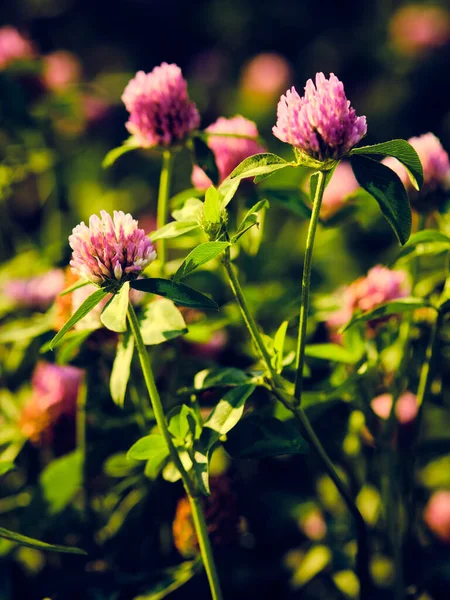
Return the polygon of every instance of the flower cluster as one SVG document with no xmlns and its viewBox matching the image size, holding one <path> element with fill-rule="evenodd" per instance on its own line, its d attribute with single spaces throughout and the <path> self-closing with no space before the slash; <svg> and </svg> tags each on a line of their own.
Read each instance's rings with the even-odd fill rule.
<svg viewBox="0 0 450 600">
<path fill-rule="evenodd" d="M 9 297 L 16 305 L 27 308 L 42 310 L 46 310 L 53 302 L 57 296 L 64 288 L 64 274 L 62 270 L 58 269 L 54 269 L 44 274 L 26 279 L 14 279 L 6 283 L 4 290 L 5 295 Z"/>
<path fill-rule="evenodd" d="M 69 242 L 73 251 L 71 263 L 73 271 L 81 277 L 101 286 L 113 282 L 119 282 L 136 279 L 141 272 L 156 258 L 156 252 L 151 241 L 145 234 L 144 230 L 138 228 L 138 224 L 130 214 L 126 214 L 121 211 L 114 211 L 113 219 L 106 211 L 101 211 L 101 219 L 96 215 L 91 216 L 89 220 L 89 227 L 83 222 L 73 229 L 73 233 L 69 238 Z"/>
<path fill-rule="evenodd" d="M 8 26 L 0 27 L 0 69 L 3 69 L 15 61 L 29 59 L 33 58 L 35 54 L 35 50 L 31 42 L 17 31 L 14 27 Z"/>
<path fill-rule="evenodd" d="M 338 159 L 360 141 L 367 131 L 366 116 L 358 117 L 346 97 L 342 83 L 333 73 L 327 80 L 323 73 L 317 73 L 315 83 L 309 79 L 305 88 L 305 95 L 301 97 L 293 86 L 281 98 L 278 104 L 277 115 L 277 122 L 273 129 L 274 135 L 282 141 L 290 144 L 303 153 L 317 160 Z"/>
<path fill-rule="evenodd" d="M 450 189 L 450 161 L 447 153 L 442 146 L 439 139 L 433 133 L 428 133 L 417 137 L 412 137 L 408 141 L 416 151 L 422 164 L 424 177 L 424 182 L 420 191 L 416 191 L 412 185 L 405 167 L 395 158 L 389 157 L 383 160 L 384 164 L 396 172 L 407 190 L 409 195 L 412 207 L 420 212 L 423 211 L 431 210 L 439 204 L 439 199 L 444 193 Z"/>
<path fill-rule="evenodd" d="M 394 271 L 382 266 L 378 265 L 370 269 L 366 277 L 361 277 L 342 290 L 342 308 L 331 315 L 327 322 L 329 328 L 333 331 L 347 323 L 355 312 L 365 312 L 375 308 L 382 303 L 407 296 L 410 291 L 406 272 L 402 271 Z"/>
<path fill-rule="evenodd" d="M 221 183 L 245 158 L 258 153 L 265 152 L 265 148 L 257 141 L 258 135 L 257 127 L 255 123 L 241 116 L 237 116 L 229 119 L 221 117 L 207 128 L 206 132 L 210 134 L 235 134 L 239 136 L 247 136 L 254 139 L 239 137 L 232 137 L 216 135 L 210 135 L 208 139 L 208 145 L 213 151 L 218 169 Z M 199 189 L 207 189 L 212 183 L 204 171 L 197 165 L 195 165 L 192 174 L 192 184 Z"/>
<path fill-rule="evenodd" d="M 175 64 L 162 63 L 161 66 L 155 67 L 151 73 L 147 74 L 141 71 L 129 82 L 122 96 L 122 100 L 130 114 L 126 127 L 142 147 L 146 148 L 157 146 L 169 147 L 184 140 L 190 132 L 198 128 L 200 121 L 200 116 L 194 103 L 190 101 L 187 91 L 187 84 L 182 75 L 181 69 Z"/>
<path fill-rule="evenodd" d="M 39 362 L 34 372 L 32 380 L 32 394 L 30 400 L 25 406 L 21 414 L 20 425 L 22 431 L 25 436 L 35 443 L 41 442 L 44 437 L 51 438 L 52 429 L 56 422 L 64 415 L 71 416 L 75 414 L 79 389 L 84 376 L 84 370 L 71 366 L 62 366 L 45 362 Z"/>
</svg>

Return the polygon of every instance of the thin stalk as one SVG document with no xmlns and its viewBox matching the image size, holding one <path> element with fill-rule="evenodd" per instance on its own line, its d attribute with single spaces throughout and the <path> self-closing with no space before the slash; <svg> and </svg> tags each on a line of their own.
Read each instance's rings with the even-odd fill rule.
<svg viewBox="0 0 450 600">
<path fill-rule="evenodd" d="M 294 396 L 300 406 L 303 387 L 303 375 L 305 356 L 307 321 L 309 302 L 311 273 L 314 243 L 320 212 L 321 204 L 326 182 L 326 172 L 322 171 L 318 171 L 318 176 L 317 185 L 313 202 L 313 208 L 308 230 L 305 253 L 302 280 L 302 286 L 300 308 L 297 348 L 295 389 Z"/>
<path fill-rule="evenodd" d="M 129 303 L 127 315 L 131 330 L 134 337 L 144 379 L 151 402 L 157 424 L 166 442 L 172 460 L 179 471 L 187 494 L 191 503 L 196 533 L 198 538 L 203 562 L 209 583 L 213 600 L 221 600 L 222 597 L 219 582 L 205 520 L 198 493 L 194 484 L 182 463 L 179 455 L 174 445 L 169 431 L 160 397 L 156 385 L 149 357 L 143 339 L 135 311 L 131 303 Z"/>
<path fill-rule="evenodd" d="M 360 583 L 361 599 L 370 599 L 371 582 L 369 572 L 369 550 L 367 529 L 363 518 L 346 486 L 337 473 L 332 463 L 312 427 L 306 414 L 300 406 L 296 406 L 295 399 L 284 390 L 283 381 L 272 365 L 270 355 L 264 343 L 256 323 L 249 309 L 243 292 L 230 260 L 229 252 L 227 251 L 223 263 L 229 279 L 230 285 L 241 312 L 244 321 L 248 329 L 259 356 L 264 363 L 270 376 L 270 387 L 273 394 L 287 408 L 292 412 L 306 434 L 311 444 L 316 451 L 354 518 L 357 532 L 358 548 L 356 567 Z"/>
<path fill-rule="evenodd" d="M 87 390 L 86 382 L 83 382 L 79 390 L 77 400 L 76 427 L 76 447 L 81 456 L 82 489 L 81 494 L 81 507 L 84 518 L 86 516 L 87 504 L 87 500 L 86 481 L 87 483 L 86 464 L 87 443 L 86 434 L 86 412 Z"/>
<path fill-rule="evenodd" d="M 163 160 L 160 178 L 157 209 L 157 228 L 159 229 L 167 223 L 169 206 L 168 204 L 170 189 L 170 183 L 172 174 L 173 160 L 173 156 L 169 150 L 165 150 L 163 153 Z M 157 250 L 161 268 L 161 274 L 165 276 L 165 269 L 167 257 L 166 239 L 160 239 L 157 243 Z"/>
</svg>

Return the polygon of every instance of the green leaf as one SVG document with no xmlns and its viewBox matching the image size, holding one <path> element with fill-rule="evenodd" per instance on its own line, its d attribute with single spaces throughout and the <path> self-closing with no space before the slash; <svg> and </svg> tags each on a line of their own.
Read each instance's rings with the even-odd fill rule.
<svg viewBox="0 0 450 600">
<path fill-rule="evenodd" d="M 204 242 L 192 250 L 185 259 L 177 271 L 174 276 L 174 281 L 178 281 L 185 277 L 196 269 L 205 264 L 219 255 L 228 247 L 231 245 L 230 242 Z"/>
<path fill-rule="evenodd" d="M 170 239 L 178 237 L 187 233 L 201 226 L 197 222 L 191 221 L 174 221 L 165 225 L 159 229 L 149 234 L 149 237 L 153 242 L 162 239 Z"/>
<path fill-rule="evenodd" d="M 79 321 L 83 318 L 96 306 L 101 302 L 109 292 L 102 288 L 97 290 L 86 299 L 49 343 L 49 349 L 53 350 L 55 347 L 69 330 Z"/>
<path fill-rule="evenodd" d="M 347 349 L 339 345 L 329 343 L 331 344 L 321 344 L 307 345 L 305 351 L 305 355 L 312 358 L 347 364 L 354 364 L 358 361 L 358 357 Z"/>
<path fill-rule="evenodd" d="M 163 572 L 163 580 L 159 582 L 145 593 L 134 598 L 134 600 L 162 600 L 181 587 L 191 579 L 201 567 L 201 558 L 199 557 L 193 561 L 184 562 L 177 566 L 169 568 Z"/>
<path fill-rule="evenodd" d="M 6 529 L 0 526 L 0 537 L 27 547 L 44 551 L 50 551 L 62 553 L 84 555 L 88 555 L 85 551 L 75 547 L 56 545 L 50 544 Z"/>
<path fill-rule="evenodd" d="M 384 215 L 393 229 L 402 245 L 407 242 L 411 231 L 411 210 L 408 198 L 404 187 L 401 181 L 394 171 L 376 161 L 364 156 L 353 155 L 351 158 L 351 165 L 355 176 L 360 186 L 364 189 L 376 199 Z"/>
<path fill-rule="evenodd" d="M 446 243 L 450 245 L 450 237 L 439 231 L 430 229 L 426 229 L 413 234 L 412 234 L 405 247 L 413 246 L 421 243 L 434 242 Z"/>
<path fill-rule="evenodd" d="M 344 327 L 340 329 L 340 333 L 344 332 L 356 323 L 369 321 L 383 318 L 389 316 L 396 315 L 422 308 L 433 308 L 437 310 L 431 303 L 423 299 L 411 297 L 402 298 L 381 304 L 381 305 L 369 311 L 354 316 Z"/>
<path fill-rule="evenodd" d="M 220 223 L 221 216 L 220 211 L 220 200 L 219 195 L 217 190 L 214 186 L 210 186 L 206 191 L 205 195 L 205 199 L 203 207 L 203 213 L 206 220 L 211 223 Z"/>
<path fill-rule="evenodd" d="M 287 329 L 288 325 L 288 321 L 284 321 L 280 326 L 277 331 L 274 337 L 273 344 L 273 350 L 275 354 L 275 362 L 274 366 L 277 372 L 282 373 L 283 365 L 284 347 Z"/>
<path fill-rule="evenodd" d="M 193 138 L 194 153 L 195 157 L 193 162 L 196 164 L 205 172 L 214 185 L 218 185 L 220 176 L 218 170 L 214 153 L 204 141 L 198 137 Z"/>
<path fill-rule="evenodd" d="M 295 165 L 274 154 L 268 153 L 260 153 L 247 158 L 238 165 L 229 176 L 231 180 L 241 180 L 245 178 L 252 177 L 256 178 L 261 175 L 271 174 L 278 170 Z"/>
<path fill-rule="evenodd" d="M 203 212 L 203 202 L 199 198 L 195 197 L 187 197 L 181 209 L 177 209 L 172 211 L 172 215 L 175 220 L 181 222 L 198 222 Z"/>
<path fill-rule="evenodd" d="M 137 290 L 162 296 L 171 299 L 175 304 L 192 308 L 196 308 L 200 310 L 219 310 L 218 306 L 214 300 L 192 288 L 184 284 L 174 282 L 169 280 L 158 278 L 152 278 L 150 279 L 138 279 L 131 283 L 131 287 Z"/>
<path fill-rule="evenodd" d="M 196 374 L 194 381 L 195 388 L 199 391 L 216 387 L 237 386 L 248 383 L 250 378 L 248 374 L 241 370 L 233 367 L 228 367 L 226 368 L 222 368 L 210 370 L 203 370 Z"/>
<path fill-rule="evenodd" d="M 169 454 L 169 450 L 163 436 L 158 434 L 152 434 L 141 438 L 127 451 L 127 459 L 138 460 L 150 460 L 153 462 L 162 462 Z"/>
<path fill-rule="evenodd" d="M 450 245 L 450 238 L 439 231 L 435 230 L 422 230 L 412 235 L 405 246 L 401 250 L 397 258 L 401 258 L 410 255 L 418 256 L 439 254 L 449 249 Z"/>
<path fill-rule="evenodd" d="M 77 450 L 53 460 L 40 475 L 40 486 L 42 490 L 43 496 L 48 505 L 48 510 L 50 514 L 57 514 L 64 510 L 71 502 L 76 493 L 82 488 L 82 455 L 81 451 Z"/>
<path fill-rule="evenodd" d="M 310 219 L 311 215 L 311 209 L 309 201 L 309 196 L 299 188 L 283 188 L 279 189 L 265 188 L 261 191 L 270 199 L 271 204 L 275 204 L 288 210 L 302 219 Z"/>
<path fill-rule="evenodd" d="M 0 464 L 0 476 L 4 475 L 15 468 L 15 466 L 13 462 L 7 461 L 1 461 Z"/>
<path fill-rule="evenodd" d="M 87 285 L 91 284 L 93 283 L 87 280 L 81 280 L 59 293 L 59 296 L 64 296 L 71 293 L 76 290 Z"/>
<path fill-rule="evenodd" d="M 172 410 L 169 416 L 169 430 L 176 440 L 181 443 L 184 444 L 189 433 L 189 440 L 191 441 L 199 436 L 201 431 L 201 426 L 198 420 L 198 418 L 194 410 L 190 407 L 184 404 L 183 404 Z"/>
<path fill-rule="evenodd" d="M 255 389 L 256 385 L 242 385 L 228 391 L 220 400 L 203 425 L 203 430 L 200 441 L 205 451 L 209 450 L 219 439 L 223 435 L 227 434 L 239 421 L 243 413 L 246 402 Z"/>
<path fill-rule="evenodd" d="M 140 146 L 133 136 L 130 136 L 122 145 L 111 150 L 107 153 L 102 163 L 102 168 L 107 168 L 113 165 L 117 159 L 126 153 L 139 148 Z"/>
<path fill-rule="evenodd" d="M 126 323 L 128 304 L 129 300 L 130 282 L 126 281 L 121 287 L 119 291 L 115 293 L 103 309 L 100 319 L 103 325 L 109 330 L 120 333 L 126 331 L 127 326 Z"/>
<path fill-rule="evenodd" d="M 59 345 L 57 353 L 57 364 L 64 365 L 71 362 L 77 353 L 80 347 L 83 343 L 96 329 L 84 329 L 79 331 L 75 330 L 67 333 L 62 343 Z"/>
<path fill-rule="evenodd" d="M 271 416 L 261 416 L 253 414 L 241 420 L 229 433 L 224 446 L 227 452 L 234 458 L 264 458 L 282 455 L 302 454 L 308 452 L 308 444 L 298 432 L 297 428 L 292 421 L 281 421 Z"/>
<path fill-rule="evenodd" d="M 182 315 L 171 300 L 164 298 L 160 298 L 147 306 L 143 315 L 139 320 L 142 337 L 146 345 L 155 345 L 163 343 L 186 333 L 188 330 Z"/>
<path fill-rule="evenodd" d="M 417 153 L 413 147 L 406 141 L 402 139 L 396 139 L 390 141 L 365 147 L 353 148 L 349 155 L 377 155 L 394 157 L 406 167 L 412 183 L 417 190 L 423 185 L 423 170 L 421 162 Z"/>
<path fill-rule="evenodd" d="M 240 224 L 235 234 L 231 237 L 231 242 L 235 243 L 247 230 L 258 222 L 258 212 L 265 209 L 269 207 L 269 203 L 265 198 L 256 203 L 246 214 Z"/>
<path fill-rule="evenodd" d="M 116 350 L 116 354 L 111 373 L 110 382 L 110 392 L 114 403 L 121 407 L 123 406 L 127 386 L 130 374 L 130 371 L 134 348 L 134 339 L 129 330 L 123 334 L 120 336 Z"/>
<path fill-rule="evenodd" d="M 220 185 L 218 189 L 219 194 L 221 198 L 220 208 L 223 209 L 227 206 L 234 196 L 239 186 L 240 179 L 231 179 L 229 175 Z"/>
</svg>

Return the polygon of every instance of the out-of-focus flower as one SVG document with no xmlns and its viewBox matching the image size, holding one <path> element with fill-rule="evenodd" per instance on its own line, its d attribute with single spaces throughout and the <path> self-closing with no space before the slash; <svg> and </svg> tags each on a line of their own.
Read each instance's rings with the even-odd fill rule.
<svg viewBox="0 0 450 600">
<path fill-rule="evenodd" d="M 282 55 L 275 53 L 260 53 L 252 58 L 244 65 L 241 75 L 241 88 L 244 93 L 252 94 L 257 96 L 272 97 L 276 96 L 282 92 L 286 87 L 291 77 L 291 69 L 288 62 Z"/>
<path fill-rule="evenodd" d="M 334 172 L 330 182 L 325 189 L 322 200 L 320 215 L 322 219 L 328 219 L 336 214 L 346 203 L 348 197 L 356 191 L 359 187 L 358 183 L 355 178 L 351 167 L 348 162 L 340 162 Z"/>
<path fill-rule="evenodd" d="M 64 415 L 71 416 L 75 414 L 79 390 L 85 371 L 72 366 L 62 366 L 45 362 L 39 362 L 34 372 L 32 380 L 32 394 L 30 399 L 23 409 L 20 420 L 20 427 L 24 435 L 34 443 L 38 443 L 44 439 L 51 439 L 52 429 L 56 422 Z"/>
<path fill-rule="evenodd" d="M 122 282 L 136 279 L 141 272 L 156 258 L 156 252 L 151 242 L 143 230 L 138 228 L 138 224 L 130 214 L 126 214 L 121 211 L 114 211 L 113 219 L 106 211 L 101 211 L 101 219 L 96 215 L 92 215 L 89 220 L 89 227 L 83 222 L 73 229 L 73 233 L 68 239 L 73 252 L 70 264 L 74 272 L 80 276 L 100 286 L 113 282 Z"/>
<path fill-rule="evenodd" d="M 182 75 L 181 69 L 175 64 L 163 63 L 148 74 L 140 70 L 127 86 L 122 96 L 122 100 L 130 114 L 126 127 L 142 147 L 146 148 L 157 146 L 169 147 L 183 141 L 192 131 L 198 128 L 200 121 L 200 116 L 194 103 L 189 99 L 187 91 L 187 84 Z"/>
<path fill-rule="evenodd" d="M 322 540 L 325 536 L 327 532 L 327 528 L 322 511 L 317 508 L 308 511 L 307 514 L 301 517 L 299 523 L 301 529 L 306 536 L 310 539 L 316 541 Z"/>
<path fill-rule="evenodd" d="M 375 308 L 382 303 L 407 296 L 410 291 L 410 287 L 407 281 L 407 275 L 405 271 L 394 271 L 380 265 L 378 265 L 370 269 L 366 277 L 361 277 L 348 286 L 342 289 L 342 308 L 330 315 L 327 321 L 328 328 L 334 331 L 349 321 L 352 316 L 355 312 L 365 312 Z"/>
<path fill-rule="evenodd" d="M 68 51 L 61 50 L 51 53 L 43 58 L 43 78 L 46 85 L 49 89 L 56 91 L 64 90 L 71 84 L 76 83 L 80 80 L 82 71 L 80 63 L 77 57 Z"/>
<path fill-rule="evenodd" d="M 424 521 L 430 530 L 443 542 L 450 543 L 450 490 L 438 490 L 432 495 L 425 508 L 423 515 Z"/>
<path fill-rule="evenodd" d="M 223 546 L 232 544 L 238 540 L 240 519 L 238 510 L 236 497 L 232 491 L 229 480 L 226 476 L 211 477 L 210 483 L 211 495 L 202 499 L 209 533 L 213 545 Z M 173 533 L 175 546 L 182 555 L 187 556 L 196 554 L 199 548 L 198 541 L 194 526 L 190 504 L 187 497 L 182 497 L 178 503 L 173 524 Z"/>
<path fill-rule="evenodd" d="M 255 123 L 241 116 L 236 116 L 229 119 L 221 117 L 214 123 L 209 126 L 205 131 L 211 134 L 227 134 L 226 136 L 212 135 L 208 136 L 208 145 L 213 151 L 218 169 L 221 183 L 233 170 L 236 166 L 246 158 L 257 153 L 265 152 L 265 148 L 257 141 L 258 135 L 257 127 Z M 212 183 L 210 179 L 200 167 L 195 165 L 193 170 L 192 177 L 193 185 L 199 189 L 207 189 Z M 240 137 L 227 137 L 231 134 L 235 134 L 238 136 L 248 136 L 254 139 L 248 139 Z"/>
<path fill-rule="evenodd" d="M 15 61 L 20 60 L 33 59 L 36 53 L 32 42 L 25 37 L 16 29 L 10 26 L 5 26 L 0 28 L 0 69 L 3 69 Z"/>
<path fill-rule="evenodd" d="M 399 423 L 403 425 L 407 425 L 414 421 L 417 415 L 418 409 L 417 399 L 416 395 L 411 392 L 407 391 L 400 396 L 397 401 L 395 407 L 395 414 Z M 385 393 L 374 398 L 371 403 L 372 409 L 377 416 L 385 420 L 389 417 L 392 406 L 393 398 L 391 394 Z"/>
<path fill-rule="evenodd" d="M 46 310 L 53 302 L 57 296 L 64 288 L 64 272 L 60 269 L 54 269 L 44 274 L 27 279 L 17 279 L 7 282 L 4 289 L 4 293 L 19 306 L 33 309 Z"/>
<path fill-rule="evenodd" d="M 217 358 L 226 346 L 228 341 L 228 335 L 226 331 L 222 329 L 211 333 L 211 337 L 205 342 L 187 342 L 189 346 L 190 352 L 194 355 L 208 359 L 213 360 Z"/>
<path fill-rule="evenodd" d="M 309 79 L 305 87 L 305 95 L 301 98 L 294 87 L 289 90 L 281 98 L 278 104 L 277 115 L 277 122 L 273 129 L 274 135 L 282 141 L 290 144 L 303 153 L 316 160 L 338 159 L 356 145 L 367 132 L 366 116 L 358 117 L 346 97 L 342 82 L 332 73 L 327 80 L 323 73 L 317 73 L 315 83 Z"/>
<path fill-rule="evenodd" d="M 417 137 L 412 137 L 408 141 L 416 151 L 423 166 L 424 182 L 420 191 L 415 190 L 412 185 L 406 169 L 397 159 L 390 157 L 383 160 L 383 164 L 395 171 L 401 180 L 408 192 L 412 207 L 416 209 L 418 212 L 429 211 L 439 206 L 441 199 L 450 188 L 450 161 L 447 153 L 442 146 L 439 139 L 433 133 L 428 133 Z"/>
<path fill-rule="evenodd" d="M 409 55 L 416 55 L 428 50 L 441 47 L 447 43 L 450 39 L 450 14 L 444 7 L 415 4 L 411 4 L 400 8 L 394 15 L 390 23 L 390 34 L 391 40 L 394 46 L 399 52 Z"/>
</svg>

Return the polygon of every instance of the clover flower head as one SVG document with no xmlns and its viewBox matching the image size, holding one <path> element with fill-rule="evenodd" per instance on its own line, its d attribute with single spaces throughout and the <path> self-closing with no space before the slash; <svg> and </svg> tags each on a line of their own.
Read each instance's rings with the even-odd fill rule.
<svg viewBox="0 0 450 600">
<path fill-rule="evenodd" d="M 423 516 L 426 524 L 433 533 L 443 542 L 449 544 L 450 542 L 450 490 L 438 490 L 432 495 L 425 508 Z"/>
<path fill-rule="evenodd" d="M 7 282 L 4 289 L 4 293 L 17 305 L 21 307 L 42 310 L 46 310 L 53 302 L 64 287 L 64 274 L 62 270 L 58 269 L 54 269 L 43 274 L 26 279 L 14 279 Z"/>
<path fill-rule="evenodd" d="M 130 114 L 126 127 L 142 147 L 147 148 L 155 146 L 169 147 L 182 141 L 188 136 L 190 132 L 198 128 L 200 121 L 200 117 L 195 105 L 189 98 L 187 91 L 187 84 L 182 75 L 181 69 L 175 64 L 162 63 L 147 74 L 141 71 L 129 82 L 121 98 Z"/>
<path fill-rule="evenodd" d="M 244 92 L 250 95 L 267 96 L 271 97 L 280 93 L 287 85 L 291 75 L 291 68 L 284 56 L 276 53 L 267 52 L 258 54 L 249 60 L 243 68 L 241 76 L 241 87 Z"/>
<path fill-rule="evenodd" d="M 366 116 L 358 117 L 346 97 L 342 82 L 332 73 L 328 80 L 323 73 L 317 73 L 314 84 L 310 78 L 305 87 L 305 95 L 301 97 L 293 86 L 281 98 L 278 104 L 277 115 L 277 122 L 273 129 L 274 135 L 282 141 L 290 144 L 303 153 L 316 160 L 337 159 L 347 152 L 360 141 L 367 131 Z"/>
<path fill-rule="evenodd" d="M 145 234 L 144 230 L 138 228 L 138 224 L 130 214 L 126 214 L 121 211 L 114 211 L 113 219 L 106 211 L 101 211 L 101 218 L 94 214 L 89 218 L 89 227 L 83 222 L 73 229 L 73 233 L 68 239 L 73 252 L 70 264 L 74 273 L 100 286 L 114 282 L 122 282 L 136 279 L 141 272 L 157 257 L 152 242 Z"/>
<path fill-rule="evenodd" d="M 44 436 L 51 437 L 52 429 L 56 422 L 64 415 L 71 416 L 75 415 L 78 392 L 84 376 L 84 371 L 78 368 L 67 365 L 62 366 L 41 361 L 37 365 L 32 378 L 32 393 L 29 402 L 25 405 L 20 418 L 20 426 L 25 436 L 35 443 L 41 441 Z"/>
<path fill-rule="evenodd" d="M 417 5 L 412 4 L 400 7 L 394 15 L 390 23 L 390 34 L 391 40 L 395 48 L 402 54 L 413 56 L 422 54 L 430 50 L 444 46 L 450 39 L 450 15 L 448 10 L 441 6 L 430 6 L 417 4 Z"/>
<path fill-rule="evenodd" d="M 33 58 L 35 55 L 35 50 L 33 44 L 16 29 L 11 26 L 0 27 L 0 69 L 3 69 L 16 60 L 21 60 Z"/>
<path fill-rule="evenodd" d="M 208 138 L 208 146 L 213 151 L 219 172 L 220 183 L 246 158 L 257 153 L 265 152 L 265 148 L 257 140 L 259 134 L 255 123 L 241 116 L 236 116 L 229 119 L 221 117 L 214 123 L 209 126 L 205 131 L 211 134 L 235 134 L 238 136 L 248 136 L 255 139 L 239 137 L 234 138 L 229 136 L 211 135 Z M 192 178 L 193 185 L 199 189 L 207 189 L 212 183 L 204 171 L 196 164 L 193 169 Z"/>
</svg>

